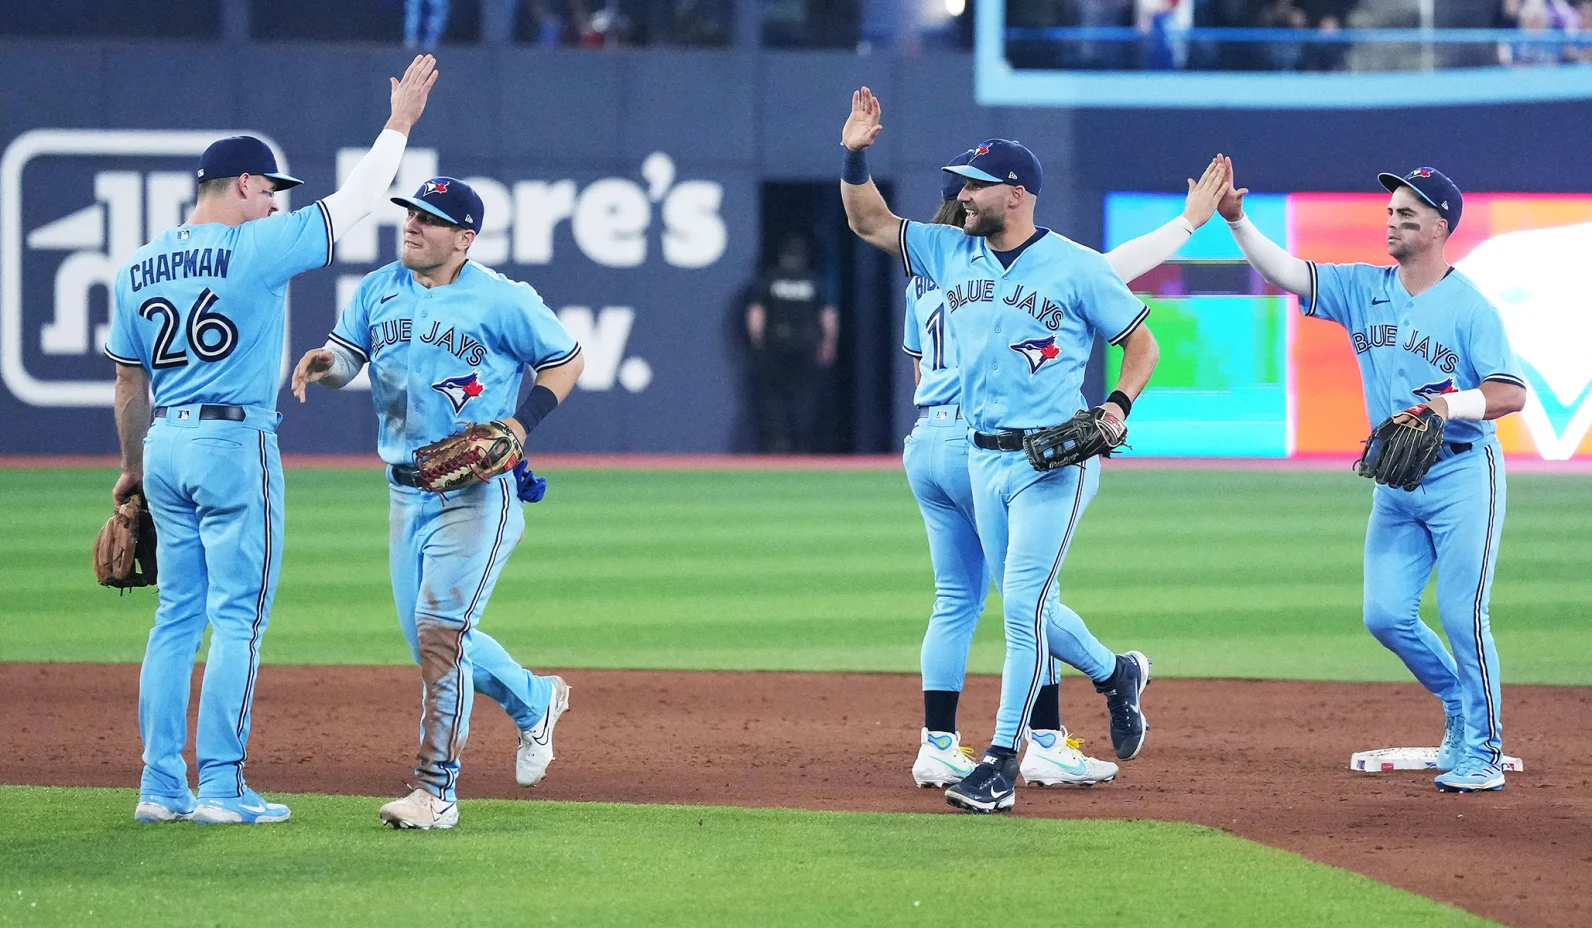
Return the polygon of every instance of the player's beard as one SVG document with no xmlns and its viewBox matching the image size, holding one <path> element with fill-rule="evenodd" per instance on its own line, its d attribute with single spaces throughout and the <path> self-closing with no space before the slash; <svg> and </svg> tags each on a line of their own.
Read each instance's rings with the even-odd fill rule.
<svg viewBox="0 0 1592 928">
<path fill-rule="evenodd" d="M 988 237 L 1002 233 L 1006 227 L 1006 219 L 1004 215 L 997 216 L 981 211 L 975 216 L 969 216 L 970 225 L 964 225 L 964 232 L 968 235 L 976 237 Z"/>
</svg>

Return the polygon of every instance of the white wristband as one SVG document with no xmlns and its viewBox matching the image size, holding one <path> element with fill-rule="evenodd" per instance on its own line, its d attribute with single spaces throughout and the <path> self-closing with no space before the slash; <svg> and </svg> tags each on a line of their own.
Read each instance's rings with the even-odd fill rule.
<svg viewBox="0 0 1592 928">
<path fill-rule="evenodd" d="M 1486 396 L 1480 389 L 1472 389 L 1442 395 L 1447 406 L 1449 419 L 1476 421 L 1482 420 L 1486 413 Z"/>
</svg>

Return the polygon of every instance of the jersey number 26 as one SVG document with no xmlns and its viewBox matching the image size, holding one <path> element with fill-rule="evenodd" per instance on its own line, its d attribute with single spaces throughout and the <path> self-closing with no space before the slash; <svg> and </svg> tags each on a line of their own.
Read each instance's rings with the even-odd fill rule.
<svg viewBox="0 0 1592 928">
<path fill-rule="evenodd" d="M 234 322 L 214 308 L 220 297 L 208 288 L 201 293 L 188 312 L 186 326 L 186 341 L 200 361 L 211 362 L 223 360 L 235 350 L 238 342 L 238 331 Z M 189 363 L 186 351 L 172 351 L 171 347 L 178 330 L 183 324 L 180 312 L 167 299 L 156 297 L 143 302 L 138 311 L 141 317 L 153 320 L 158 317 L 161 326 L 153 345 L 151 367 L 157 369 L 181 367 Z"/>
</svg>

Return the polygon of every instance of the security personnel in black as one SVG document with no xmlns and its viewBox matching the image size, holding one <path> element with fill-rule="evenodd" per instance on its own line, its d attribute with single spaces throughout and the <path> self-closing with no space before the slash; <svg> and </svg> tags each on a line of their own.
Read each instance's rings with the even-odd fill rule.
<svg viewBox="0 0 1592 928">
<path fill-rule="evenodd" d="M 754 358 L 759 414 L 759 450 L 768 453 L 806 453 L 814 450 L 814 415 L 820 403 L 820 373 L 835 362 L 839 323 L 838 310 L 824 299 L 821 277 L 812 269 L 808 243 L 795 235 L 782 243 L 775 266 L 762 277 L 746 310 L 746 327 Z"/>
</svg>

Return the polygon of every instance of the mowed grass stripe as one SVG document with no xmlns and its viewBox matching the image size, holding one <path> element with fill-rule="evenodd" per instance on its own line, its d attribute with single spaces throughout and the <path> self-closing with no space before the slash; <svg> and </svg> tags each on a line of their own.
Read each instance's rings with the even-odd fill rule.
<svg viewBox="0 0 1592 928">
<path fill-rule="evenodd" d="M 498 586 L 483 626 L 529 665 L 565 667 L 913 671 L 934 593 L 922 523 L 902 474 L 887 472 L 691 472 L 553 471 L 548 499 L 527 509 L 527 533 Z M 1116 470 L 1109 468 L 1083 521 L 1061 577 L 1061 593 L 1108 646 L 1150 652 L 1159 675 L 1407 681 L 1407 671 L 1361 628 L 1361 558 L 1371 484 L 1344 472 Z M 109 471 L 0 471 L 0 563 L 9 583 L 0 605 L 0 660 L 138 661 L 155 603 L 149 591 L 118 597 L 91 584 L 89 542 L 108 512 Z M 410 661 L 394 619 L 388 576 L 386 490 L 376 471 L 289 471 L 287 547 L 275 612 L 261 653 L 267 662 L 295 664 L 390 664 Z M 1592 537 L 1592 477 L 1572 475 L 1513 476 L 1492 611 L 1507 683 L 1592 684 L 1592 627 L 1583 621 L 1592 581 L 1585 567 L 1586 538 Z M 997 597 L 993 596 L 972 649 L 971 671 L 997 673 L 1003 656 Z"/>
<path fill-rule="evenodd" d="M 0 923 L 34 926 L 254 925 L 383 926 L 395 924 L 544 925 L 947 925 L 974 918 L 993 924 L 1119 923 L 1140 926 L 1364 926 L 1369 911 L 1382 923 L 1416 926 L 1489 925 L 1467 913 L 1350 873 L 1190 824 L 790 811 L 786 810 L 497 801 L 467 801 L 456 832 L 395 833 L 377 824 L 378 798 L 289 796 L 295 821 L 275 827 L 138 826 L 130 820 L 135 791 L 0 787 L 7 814 L 0 850 L 8 865 L 0 880 Z"/>
</svg>

